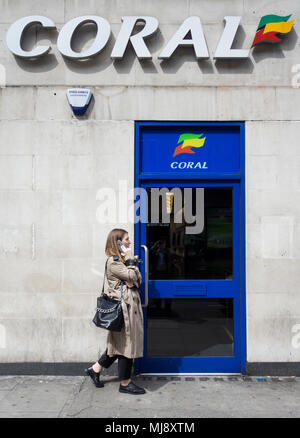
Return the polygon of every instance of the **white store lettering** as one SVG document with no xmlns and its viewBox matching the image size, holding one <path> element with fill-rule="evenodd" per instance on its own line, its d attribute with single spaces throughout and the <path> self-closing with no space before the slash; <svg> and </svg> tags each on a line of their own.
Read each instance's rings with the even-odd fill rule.
<svg viewBox="0 0 300 438">
<path fill-rule="evenodd" d="M 199 169 L 208 169 L 207 164 L 207 162 L 202 162 L 204 163 L 198 162 L 177 162 L 175 161 L 171 163 L 170 167 L 173 169 L 186 169 L 184 168 L 194 169 L 198 168 Z"/>
<path fill-rule="evenodd" d="M 111 27 L 107 20 L 99 16 L 88 15 L 75 18 L 66 23 L 60 31 L 57 42 L 58 49 L 62 55 L 70 59 L 81 60 L 96 56 L 107 44 L 111 35 Z M 113 59 L 122 59 L 130 41 L 138 59 L 151 59 L 152 56 L 144 40 L 157 31 L 159 23 L 155 17 L 147 16 L 123 16 L 122 25 L 110 56 Z M 197 60 L 210 58 L 201 21 L 196 15 L 186 18 L 158 56 L 158 59 L 169 59 L 176 51 L 179 46 L 192 46 Z M 50 51 L 51 46 L 37 46 L 31 50 L 22 50 L 22 40 L 26 29 L 35 24 L 39 24 L 45 29 L 56 29 L 56 25 L 46 17 L 37 15 L 22 18 L 18 20 L 9 27 L 6 37 L 7 46 L 14 55 L 24 58 L 39 58 Z M 240 16 L 225 16 L 225 27 L 213 58 L 222 58 L 233 59 L 249 57 L 250 50 L 230 49 L 235 37 L 241 20 Z M 97 27 L 97 33 L 93 43 L 88 49 L 81 52 L 76 52 L 72 49 L 71 44 L 74 33 L 85 23 L 94 23 Z M 144 22 L 144 27 L 138 32 L 133 33 L 136 23 Z"/>
</svg>

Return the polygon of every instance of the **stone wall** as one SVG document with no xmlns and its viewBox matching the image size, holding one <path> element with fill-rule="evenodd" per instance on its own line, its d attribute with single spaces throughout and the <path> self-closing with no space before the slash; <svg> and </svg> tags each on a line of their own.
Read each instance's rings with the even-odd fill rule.
<svg viewBox="0 0 300 438">
<path fill-rule="evenodd" d="M 295 1 L 237 0 L 228 1 L 194 0 L 170 0 L 142 2 L 136 0 L 102 1 L 34 1 L 0 0 L 0 62 L 6 77 L 0 99 L 0 340 L 0 362 L 92 362 L 104 348 L 106 334 L 95 327 L 91 321 L 103 277 L 105 239 L 110 229 L 116 226 L 127 227 L 133 242 L 133 223 L 100 224 L 97 219 L 98 191 L 105 187 L 115 188 L 118 195 L 127 183 L 128 191 L 134 187 L 134 120 L 246 121 L 246 253 L 247 361 L 270 362 L 300 361 L 300 349 L 292 345 L 293 327 L 300 322 L 299 280 L 300 274 L 300 155 L 299 151 L 300 117 L 299 88 L 293 87 L 294 68 L 300 61 L 300 46 L 298 38 L 300 7 Z M 33 14 L 44 15 L 53 20 L 59 30 L 69 19 L 86 14 L 103 16 L 111 22 L 112 36 L 106 48 L 94 60 L 82 63 L 65 60 L 56 48 L 57 31 L 28 30 L 23 44 L 29 49 L 35 44 L 51 44 L 52 51 L 39 61 L 18 60 L 9 51 L 5 42 L 6 30 L 16 19 Z M 247 60 L 214 61 L 213 55 L 224 26 L 224 15 L 242 15 L 242 20 L 235 47 L 242 48 L 250 47 L 260 18 L 269 13 L 292 14 L 296 21 L 293 31 L 279 44 L 256 47 Z M 120 28 L 122 15 L 152 15 L 159 19 L 159 31 L 149 39 L 148 47 L 153 55 L 153 60 L 139 61 L 129 46 L 123 61 L 111 61 L 110 54 Z M 169 61 L 161 61 L 156 57 L 184 19 L 192 15 L 200 15 L 211 57 L 205 61 L 196 61 L 191 48 L 179 49 Z M 95 95 L 87 113 L 81 120 L 73 116 L 66 98 L 66 89 L 72 86 L 89 86 Z M 75 48 L 82 49 L 88 47 L 94 35 L 93 27 L 87 26 L 74 41 Z"/>
</svg>

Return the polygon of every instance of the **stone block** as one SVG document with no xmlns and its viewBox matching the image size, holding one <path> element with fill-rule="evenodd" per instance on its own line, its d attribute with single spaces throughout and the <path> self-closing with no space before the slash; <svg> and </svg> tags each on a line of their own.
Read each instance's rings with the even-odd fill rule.
<svg viewBox="0 0 300 438">
<path fill-rule="evenodd" d="M 289 155 L 286 156 L 282 150 L 282 154 L 280 157 L 280 167 L 277 178 L 278 183 L 278 187 L 282 190 L 286 190 L 292 193 L 299 190 L 300 184 L 300 155 L 293 156 Z M 289 145 L 286 146 L 289 147 Z"/>
<path fill-rule="evenodd" d="M 7 31 L 10 25 L 10 24 L 6 23 L 8 24 L 0 24 L 0 55 L 1 63 L 6 69 L 8 54 L 9 53 L 8 48 L 6 44 L 6 37 Z"/>
<path fill-rule="evenodd" d="M 59 156 L 51 155 L 36 156 L 36 185 L 37 189 L 57 190 L 68 189 L 88 189 L 93 187 L 93 182 L 94 168 L 95 164 L 93 159 L 91 156 L 81 155 L 61 155 Z"/>
<path fill-rule="evenodd" d="M 13 191 L 0 191 L 0 198 L 2 207 L 1 220 L 1 224 L 5 226 L 10 226 L 30 225 L 34 224 L 38 225 L 48 224 L 51 223 L 53 227 L 55 224 L 62 223 L 62 210 L 61 193 L 58 192 L 34 191 L 17 190 Z"/>
<path fill-rule="evenodd" d="M 66 88 L 37 87 L 35 116 L 37 120 L 69 120 L 74 116 L 68 102 L 66 94 Z"/>
<path fill-rule="evenodd" d="M 97 160 L 94 156 L 77 155 L 75 156 L 69 155 L 66 161 L 66 180 L 65 187 L 72 189 L 92 189 L 95 185 L 96 181 L 95 180 L 96 176 L 102 173 L 101 164 L 101 160 Z M 113 165 L 108 168 L 112 169 Z"/>
<path fill-rule="evenodd" d="M 272 299 L 270 299 L 270 293 L 253 293 L 248 296 L 247 303 L 247 317 L 251 319 L 263 320 L 267 320 L 271 318 L 277 318 L 280 320 L 290 317 L 293 311 L 294 306 L 298 300 L 292 300 L 296 296 L 288 293 L 283 290 L 282 293 L 276 293 L 272 294 Z"/>
<path fill-rule="evenodd" d="M 77 293 L 73 294 L 73 292 L 69 294 L 62 294 L 59 296 L 60 312 L 64 319 L 67 318 L 72 318 L 72 320 L 86 318 L 90 321 L 92 320 L 95 314 L 97 305 L 98 290 L 91 294 L 79 294 Z"/>
<path fill-rule="evenodd" d="M 276 118 L 274 115 L 274 119 L 292 121 L 299 121 L 300 117 L 300 112 L 299 89 L 295 89 L 291 87 L 278 87 L 276 90 L 276 104 L 275 108 L 276 112 Z"/>
<path fill-rule="evenodd" d="M 66 0 L 66 9 L 65 20 L 69 20 L 77 16 L 86 15 L 98 15 L 109 20 L 111 22 L 121 23 L 121 17 L 128 15 L 155 16 L 161 22 L 180 22 L 189 15 L 189 4 L 187 0 L 173 0 L 172 3 L 168 2 L 162 3 L 158 0 L 154 0 L 150 3 L 144 2 L 142 3 L 138 0 L 118 0 L 114 2 L 103 0 L 87 0 L 84 5 L 78 0 Z"/>
<path fill-rule="evenodd" d="M 34 0 L 28 0 L 25 2 L 21 0 L 15 0 L 11 1 L 7 0 L 1 0 L 0 4 L 1 12 L 1 23 L 12 23 L 22 17 L 25 17 L 29 15 L 42 15 L 47 17 L 51 19 L 55 22 L 64 22 L 64 2 L 60 0 L 54 0 L 50 3 L 44 0 L 40 0 L 37 2 Z"/>
<path fill-rule="evenodd" d="M 84 258 L 92 256 L 93 247 L 92 232 L 92 226 L 62 225 L 58 224 L 56 227 L 50 226 L 36 226 L 36 258 L 68 258 L 79 257 Z"/>
<path fill-rule="evenodd" d="M 35 201 L 35 197 L 33 191 L 0 191 L 0 205 L 2 206 L 0 218 L 2 226 L 10 226 L 31 225 L 34 219 Z"/>
<path fill-rule="evenodd" d="M 17 57 L 6 48 L 5 57 L 2 62 L 4 64 L 6 72 L 6 86 L 12 86 L 31 87 L 44 86 L 55 85 L 55 87 L 62 85 L 68 85 L 65 79 L 66 75 L 66 68 L 63 57 L 57 49 L 56 42 L 58 36 L 58 32 L 54 30 L 45 30 L 46 37 L 42 40 L 39 37 L 37 41 L 38 45 L 43 45 L 50 46 L 50 51 L 40 59 L 33 60 Z M 30 48 L 35 47 L 36 43 L 31 45 L 29 43 L 25 38 L 26 45 L 30 45 Z"/>
<path fill-rule="evenodd" d="M 0 189 L 3 190 L 28 190 L 32 188 L 33 164 L 33 160 L 32 156 L 24 155 L 22 156 L 14 155 L 2 156 L 0 163 Z"/>
<path fill-rule="evenodd" d="M 260 20 L 264 15 L 273 14 L 284 16 L 292 14 L 296 17 L 300 10 L 299 5 L 292 0 L 286 0 L 283 2 L 279 0 L 275 0 L 271 3 L 267 0 L 258 1 L 244 0 L 244 11 L 243 16 L 245 21 L 256 23 L 258 25 Z"/>
<path fill-rule="evenodd" d="M 292 317 L 290 319 L 290 333 L 291 339 L 290 346 L 291 344 L 290 359 L 292 361 L 299 362 L 300 358 L 300 319 L 299 308 L 300 310 L 299 302 L 299 298 L 297 295 L 296 302 L 296 303 Z M 297 311 L 297 315 L 295 315 L 296 310 Z"/>
<path fill-rule="evenodd" d="M 268 318 L 258 318 L 256 317 L 247 319 L 247 337 L 248 341 L 247 348 L 247 360 L 250 362 L 280 362 L 299 361 L 300 354 L 299 356 L 300 348 L 295 349 L 292 344 L 293 335 L 292 330 L 294 321 L 288 317 L 282 318 L 275 316 Z"/>
<path fill-rule="evenodd" d="M 258 156 L 251 155 L 247 157 L 246 163 L 247 185 L 247 189 L 265 190 L 276 190 L 278 182 L 278 178 L 281 170 L 281 161 L 279 157 L 258 155 Z"/>
<path fill-rule="evenodd" d="M 92 118 L 89 120 L 81 120 L 77 119 L 57 121 L 40 121 L 36 122 L 36 153 L 39 155 L 55 155 L 59 154 L 77 156 L 92 155 L 93 157 L 97 155 L 102 156 L 104 155 L 119 156 L 131 158 L 134 150 L 134 121 L 116 121 L 96 120 Z M 47 130 L 47 138 L 42 137 Z"/>
<path fill-rule="evenodd" d="M 251 87 L 219 87 L 217 90 L 217 116 L 219 121 L 220 119 L 227 120 L 268 120 L 274 118 L 274 108 L 276 105 L 276 96 L 275 89 L 271 87 L 261 87 L 257 88 Z M 251 113 L 250 115 L 249 108 L 251 108 Z"/>
<path fill-rule="evenodd" d="M 44 293 L 28 294 L 20 293 L 16 295 L 1 293 L 0 296 L 1 307 L 0 312 L 0 318 L 16 318 L 31 319 L 39 317 L 41 319 L 69 317 L 74 319 L 86 317 L 92 319 L 95 313 L 96 306 L 97 292 L 93 294 L 83 294 L 77 293 L 73 294 L 53 294 L 55 293 L 49 294 Z"/>
<path fill-rule="evenodd" d="M 64 153 L 65 144 L 63 140 L 63 129 L 62 122 L 56 121 L 35 121 L 32 125 L 32 139 L 34 147 L 35 154 L 39 156 L 44 155 L 51 155 L 56 156 Z"/>
<path fill-rule="evenodd" d="M 300 257 L 300 218 L 295 218 L 294 228 L 293 237 L 293 256 L 297 259 L 299 259 Z"/>
<path fill-rule="evenodd" d="M 104 188 L 113 190 L 114 196 L 118 199 L 117 191 L 125 191 L 127 192 L 134 188 L 134 153 L 130 156 L 126 155 L 116 155 L 112 153 L 108 155 L 100 155 L 94 156 L 94 166 L 93 185 L 96 190 L 97 188 L 97 194 Z"/>
<path fill-rule="evenodd" d="M 119 119 L 134 120 L 138 119 L 151 120 L 155 118 L 163 120 L 207 120 L 211 119 L 220 120 L 248 120 L 249 118 L 258 120 L 271 119 L 275 116 L 272 109 L 275 105 L 275 90 L 270 87 L 253 88 L 239 87 L 234 88 L 230 87 L 206 88 L 196 89 L 192 87 L 183 88 L 181 87 L 176 88 L 176 94 L 172 87 L 168 88 L 158 87 L 154 89 L 144 87 L 143 89 L 139 88 L 128 88 L 125 92 L 110 99 L 110 105 L 113 119 Z M 131 107 L 125 106 L 125 101 L 131 101 Z M 248 110 L 249 106 L 253 110 L 250 114 Z M 201 105 L 199 105 L 199 99 L 201 99 Z M 187 101 L 190 105 L 185 105 Z"/>
<path fill-rule="evenodd" d="M 96 194 L 94 190 L 64 190 L 63 193 L 63 225 L 89 225 L 93 224 L 96 220 L 96 215 L 97 205 Z"/>
<path fill-rule="evenodd" d="M 131 120 L 127 121 L 123 120 L 118 120 L 106 121 L 99 120 L 90 122 L 88 129 L 89 141 L 92 146 L 92 152 L 93 158 L 97 156 L 101 157 L 105 156 L 106 160 L 113 156 L 114 159 L 119 158 L 120 162 L 116 164 L 119 173 L 119 167 L 122 167 L 123 161 L 126 158 L 130 163 L 133 163 L 134 147 L 134 122 Z M 97 89 L 96 94 L 97 100 L 100 94 L 105 94 L 109 99 L 115 96 L 111 88 L 107 89 L 106 87 L 102 89 Z"/>
<path fill-rule="evenodd" d="M 225 16 L 231 16 L 229 15 L 238 16 L 243 16 L 243 3 L 238 0 L 234 0 L 229 3 L 219 0 L 215 1 L 213 7 L 210 0 L 205 0 L 200 2 L 196 0 L 190 0 L 189 15 L 200 16 L 201 20 L 205 23 L 222 23 Z"/>
<path fill-rule="evenodd" d="M 1 307 L 0 314 L 0 318 L 17 318 L 28 319 L 41 318 L 39 319 L 57 318 L 61 317 L 63 313 L 62 298 L 61 293 L 19 293 L 15 295 L 8 293 L 1 293 L 0 296 Z"/>
<path fill-rule="evenodd" d="M 194 88 L 177 88 L 175 93 L 175 88 L 158 88 L 152 89 L 148 87 L 142 88 L 129 88 L 126 92 L 121 95 L 111 98 L 112 119 L 139 120 L 202 120 L 215 119 L 217 114 L 214 90 L 205 88 L 201 88 L 201 93 L 197 94 Z M 132 102 L 130 106 L 126 105 L 128 101 Z M 199 106 L 199 99 L 201 99 L 201 103 Z"/>
<path fill-rule="evenodd" d="M 277 190 L 255 190 L 247 189 L 246 202 L 246 216 L 248 224 L 260 223 L 263 216 L 282 216 L 299 217 L 300 211 L 300 195 L 299 191 L 290 192 L 289 190 L 282 190 L 278 188 Z"/>
<path fill-rule="evenodd" d="M 281 293 L 286 293 L 295 294 L 297 290 L 297 285 L 300 280 L 300 259 L 277 259 L 264 259 L 263 261 L 260 259 L 248 259 L 246 266 L 246 285 L 247 295 L 254 293 L 268 293 L 271 298 L 274 294 Z"/>
<path fill-rule="evenodd" d="M 99 147 L 97 138 L 97 144 L 98 145 L 94 146 L 94 139 L 92 135 L 96 122 L 92 118 L 91 120 L 85 119 L 83 120 L 74 118 L 68 121 L 63 121 L 59 122 L 59 126 L 56 128 L 60 130 L 61 136 L 61 144 L 60 153 L 68 155 L 92 155 L 94 147 Z"/>
<path fill-rule="evenodd" d="M 21 258 L 26 259 L 30 258 L 32 254 L 32 228 L 29 226 L 0 226 L 0 259 L 5 260 L 9 260 L 14 261 Z"/>
<path fill-rule="evenodd" d="M 62 271 L 61 261 L 49 258 L 42 260 L 26 260 L 22 259 L 14 260 L 7 259 L 5 260 L 1 260 L 2 271 L 1 276 L 1 287 L 0 292 L 15 294 L 22 293 L 34 294 L 37 293 L 59 293 L 61 289 Z"/>
<path fill-rule="evenodd" d="M 36 90 L 32 87 L 8 87 L 0 89 L 0 118 L 9 120 L 13 119 L 30 120 L 34 119 L 34 115 L 36 99 Z"/>
<path fill-rule="evenodd" d="M 64 318 L 62 322 L 63 338 L 62 342 L 61 355 L 62 361 L 75 362 L 89 362 L 93 363 L 97 361 L 100 356 L 99 352 L 105 350 L 107 334 L 108 332 L 95 326 L 92 321 L 92 318 Z"/>
<path fill-rule="evenodd" d="M 263 258 L 262 257 L 262 228 L 261 224 L 246 224 L 246 260 L 248 260 L 252 258 L 259 259 Z"/>
<path fill-rule="evenodd" d="M 85 293 L 92 294 L 96 297 L 102 289 L 104 271 L 106 258 L 104 252 L 96 259 L 87 258 L 81 259 L 82 258 L 65 259 L 63 262 L 63 268 L 62 291 L 65 294 Z"/>
<path fill-rule="evenodd" d="M 297 121 L 252 121 L 248 120 L 245 125 L 246 145 L 246 150 L 247 156 L 251 155 L 278 156 L 282 157 L 282 164 L 288 156 L 295 157 L 295 155 L 299 155 L 298 138 L 300 131 L 300 123 Z"/>
<path fill-rule="evenodd" d="M 17 318 L 1 318 L 0 323 L 6 328 L 6 348 L 0 348 L 0 362 L 55 362 L 61 360 L 61 350 L 62 328 L 61 319 L 57 318 L 36 318 L 32 319 L 26 318 L 22 318 L 19 314 Z"/>
<path fill-rule="evenodd" d="M 293 257 L 294 241 L 294 218 L 287 216 L 262 216 L 261 221 L 262 253 L 262 257 L 268 259 L 276 259 L 291 258 Z"/>
<path fill-rule="evenodd" d="M 37 190 L 61 190 L 64 188 L 65 178 L 67 164 L 65 162 L 65 156 L 59 155 L 43 155 L 35 157 L 35 174 L 36 176 L 35 181 L 36 181 L 35 185 Z"/>
<path fill-rule="evenodd" d="M 130 179 L 117 180 L 112 177 L 105 181 L 105 187 L 98 185 L 97 190 L 65 190 L 63 193 L 63 225 L 90 225 L 96 223 L 110 223 L 111 225 L 118 221 L 127 223 L 127 220 L 130 216 L 133 223 L 133 212 L 127 211 L 128 205 L 130 206 L 129 198 L 130 192 L 128 195 L 128 204 L 124 197 L 133 187 L 133 174 Z M 118 188 L 121 183 L 122 189 Z M 126 221 L 121 219 L 126 217 Z"/>
<path fill-rule="evenodd" d="M 35 135 L 34 131 L 35 123 L 29 120 L 0 120 L 0 134 L 2 141 L 1 140 L 0 154 L 1 156 L 6 155 L 28 155 L 33 154 L 35 150 L 34 146 L 35 140 Z"/>
</svg>

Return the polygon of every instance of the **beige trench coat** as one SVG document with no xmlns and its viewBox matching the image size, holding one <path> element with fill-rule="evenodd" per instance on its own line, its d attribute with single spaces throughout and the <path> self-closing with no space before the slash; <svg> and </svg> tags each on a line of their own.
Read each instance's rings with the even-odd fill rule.
<svg viewBox="0 0 300 438">
<path fill-rule="evenodd" d="M 105 291 L 106 294 L 115 299 L 120 299 L 120 290 L 121 280 L 133 283 L 133 287 L 129 287 L 123 284 L 122 303 L 122 307 L 124 318 L 124 324 L 121 332 L 117 332 L 109 331 L 107 337 L 107 353 L 109 356 L 118 355 L 122 355 L 128 358 L 135 358 L 143 356 L 143 315 L 139 291 L 139 287 L 142 281 L 140 272 L 137 266 L 127 266 L 120 260 L 115 261 L 111 255 L 107 262 L 107 282 L 108 286 Z M 125 256 L 125 262 L 129 257 Z"/>
</svg>

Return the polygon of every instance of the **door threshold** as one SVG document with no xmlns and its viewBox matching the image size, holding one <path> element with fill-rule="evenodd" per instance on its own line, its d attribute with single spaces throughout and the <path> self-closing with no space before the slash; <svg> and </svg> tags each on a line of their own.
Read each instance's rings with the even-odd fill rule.
<svg viewBox="0 0 300 438">
<path fill-rule="evenodd" d="M 242 376 L 242 374 L 240 373 L 138 373 L 138 375 L 142 375 L 157 376 L 155 375 L 162 376 Z"/>
</svg>

